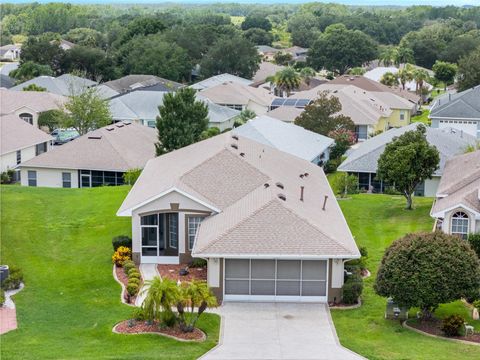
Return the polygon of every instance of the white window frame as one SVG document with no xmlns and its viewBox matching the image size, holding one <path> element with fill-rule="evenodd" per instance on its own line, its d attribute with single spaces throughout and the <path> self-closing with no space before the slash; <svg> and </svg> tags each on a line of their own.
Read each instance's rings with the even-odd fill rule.
<svg viewBox="0 0 480 360">
<path fill-rule="evenodd" d="M 190 252 L 193 248 L 196 237 L 197 232 L 200 225 L 204 218 L 204 216 L 194 216 L 188 215 L 187 218 L 187 243 L 188 241 L 187 247 Z"/>
<path fill-rule="evenodd" d="M 141 252 L 140 253 L 142 257 L 151 257 L 155 256 L 155 257 L 159 256 L 160 247 L 159 244 L 159 234 L 160 230 L 159 227 L 159 223 L 160 219 L 159 214 L 143 214 L 145 215 L 140 215 L 140 236 Z M 156 230 L 156 246 L 153 246 L 143 245 L 143 228 L 155 228 Z M 154 215 L 157 217 L 157 224 L 155 225 L 144 225 L 141 223 L 142 221 L 142 217 L 151 216 Z M 156 247 L 157 251 L 156 250 L 156 255 L 143 255 L 143 248 L 154 248 L 152 247 Z"/>
<path fill-rule="evenodd" d="M 452 214 L 450 229 L 452 235 L 459 235 L 462 239 L 467 239 L 469 233 L 470 219 L 468 215 L 468 214 L 463 211 L 457 211 Z"/>
<path fill-rule="evenodd" d="M 35 170 L 28 170 L 27 174 L 27 178 L 28 186 L 37 187 L 38 183 L 37 178 L 37 171 Z M 35 183 L 34 185 L 31 185 L 31 181 Z M 33 174 L 33 178 L 32 176 Z"/>
<path fill-rule="evenodd" d="M 71 188 L 72 186 L 72 174 L 69 172 L 63 172 L 61 173 L 62 179 L 62 187 L 65 188 Z M 69 180 L 65 180 L 63 176 L 68 174 L 69 176 Z M 65 186 L 65 184 L 67 184 L 70 186 Z"/>
<path fill-rule="evenodd" d="M 176 217 L 177 220 L 175 226 L 175 232 L 172 231 L 173 226 L 172 225 L 172 220 L 174 217 L 173 215 L 176 213 L 169 213 L 168 218 L 168 226 L 169 240 L 168 238 L 169 243 L 169 247 L 174 249 L 178 249 L 178 232 L 179 222 L 179 218 L 178 213 Z M 172 234 L 176 234 L 175 235 L 176 244 L 172 243 Z"/>
</svg>

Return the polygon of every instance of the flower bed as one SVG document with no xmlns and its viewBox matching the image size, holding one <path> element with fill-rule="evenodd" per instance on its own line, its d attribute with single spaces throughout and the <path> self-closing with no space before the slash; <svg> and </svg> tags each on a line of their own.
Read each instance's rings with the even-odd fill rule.
<svg viewBox="0 0 480 360">
<path fill-rule="evenodd" d="M 158 323 L 154 321 L 151 325 L 144 321 L 128 320 L 124 320 L 116 325 L 113 329 L 114 332 L 124 334 L 150 334 L 152 333 L 169 337 L 173 338 L 180 341 L 191 341 L 202 342 L 206 340 L 206 336 L 204 332 L 197 328 L 195 328 L 193 332 L 187 332 L 189 333 L 182 332 L 178 326 L 175 326 L 171 328 L 166 327 L 164 328 L 159 327 Z"/>
<path fill-rule="evenodd" d="M 135 301 L 138 294 L 132 297 L 130 297 L 130 302 L 128 302 L 128 298 L 129 296 L 126 290 L 126 289 L 128 282 L 128 277 L 125 273 L 123 268 L 118 266 L 115 266 L 115 271 L 117 279 L 124 285 L 122 289 L 122 297 L 125 301 L 126 303 L 135 304 Z M 139 286 L 140 290 L 143 284 L 143 279 L 142 279 Z M 138 266 L 136 266 L 137 271 L 140 272 Z"/>
<path fill-rule="evenodd" d="M 441 337 L 446 339 L 450 339 L 459 340 L 467 342 L 478 343 L 480 344 L 480 333 L 477 332 L 472 335 L 464 336 L 460 336 L 448 337 L 442 332 L 441 328 L 442 324 L 442 320 L 436 318 L 429 321 L 422 321 L 415 319 L 407 320 L 405 323 L 407 326 L 425 333 L 435 336 Z"/>
<path fill-rule="evenodd" d="M 188 265 L 187 264 L 169 265 L 165 265 L 161 264 L 156 266 L 159 273 L 162 278 L 168 278 L 176 281 L 180 280 L 182 282 L 196 280 L 207 281 L 207 269 L 202 267 L 196 268 L 188 268 L 189 274 L 181 276 L 179 273 L 181 269 L 185 269 Z"/>
</svg>

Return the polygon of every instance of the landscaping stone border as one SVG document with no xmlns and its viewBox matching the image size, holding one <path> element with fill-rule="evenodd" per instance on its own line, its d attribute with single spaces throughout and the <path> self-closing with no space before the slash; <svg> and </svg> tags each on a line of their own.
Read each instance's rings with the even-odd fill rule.
<svg viewBox="0 0 480 360">
<path fill-rule="evenodd" d="M 440 336 L 428 333 L 410 326 L 407 323 L 408 320 L 406 320 L 402 322 L 402 327 L 420 334 L 439 339 L 441 339 L 453 342 L 460 343 L 468 345 L 480 346 L 480 343 L 470 341 L 466 340 L 455 339 L 442 336 Z"/>
<path fill-rule="evenodd" d="M 113 268 L 113 276 L 116 282 L 117 282 L 121 285 L 122 291 L 121 289 L 120 299 L 123 304 L 133 307 L 135 307 L 135 304 L 129 303 L 125 300 L 125 295 L 124 297 L 126 290 L 125 285 L 119 280 L 116 274 L 116 266 L 114 263 Z"/>
<path fill-rule="evenodd" d="M 159 332 L 146 332 L 130 333 L 126 333 L 120 332 L 116 330 L 117 326 L 126 320 L 124 320 L 114 325 L 113 329 L 112 327 L 112 332 L 117 334 L 124 335 L 137 335 L 152 334 L 162 336 L 176 340 L 182 342 L 202 342 L 206 341 L 207 337 L 205 333 L 205 332 L 198 328 L 197 328 L 202 334 L 203 335 L 201 339 L 195 340 L 197 339 L 184 339 L 180 338 L 170 335 Z"/>
<path fill-rule="evenodd" d="M 350 310 L 360 308 L 362 305 L 362 301 L 360 297 L 358 300 L 358 303 L 353 305 L 347 306 L 328 306 L 329 309 L 338 310 Z"/>
</svg>

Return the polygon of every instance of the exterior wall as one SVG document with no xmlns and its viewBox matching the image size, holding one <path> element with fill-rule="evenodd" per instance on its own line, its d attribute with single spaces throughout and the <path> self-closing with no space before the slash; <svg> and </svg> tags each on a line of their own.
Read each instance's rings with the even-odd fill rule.
<svg viewBox="0 0 480 360">
<path fill-rule="evenodd" d="M 32 115 L 33 119 L 33 126 L 38 127 L 38 121 L 39 113 L 36 112 L 32 110 L 27 107 L 23 107 L 13 112 L 18 116 L 23 113 L 27 113 Z"/>
<path fill-rule="evenodd" d="M 220 304 L 223 299 L 223 258 L 207 258 L 208 263 L 207 268 L 207 281 L 208 285 L 211 289 Z"/>
<path fill-rule="evenodd" d="M 257 116 L 268 114 L 267 113 L 270 107 L 261 105 L 252 101 L 249 101 L 246 107 L 248 109 L 254 111 Z"/>
<path fill-rule="evenodd" d="M 465 209 L 461 207 L 459 207 L 447 212 L 446 211 L 442 224 L 442 231 L 448 234 L 451 234 L 451 222 L 453 214 L 459 211 L 461 211 L 465 213 L 469 216 L 469 232 L 472 233 L 480 233 L 480 219 L 476 219 L 474 214 Z"/>
<path fill-rule="evenodd" d="M 329 146 L 324 152 L 320 154 L 314 159 L 311 162 L 317 165 L 321 162 L 324 164 L 329 160 L 330 148 Z"/>
<path fill-rule="evenodd" d="M 431 127 L 434 128 L 440 128 L 442 124 L 439 122 L 442 120 L 455 120 L 453 121 L 457 120 L 453 118 L 451 119 L 447 119 L 431 118 Z M 475 136 L 480 139 L 480 120 L 468 119 L 465 120 L 470 121 L 477 121 L 477 129 L 476 133 L 477 134 L 473 133 L 470 135 Z M 454 123 L 450 124 L 444 124 L 449 126 L 447 127 L 457 128 Z M 461 130 L 464 130 L 460 127 L 457 127 Z"/>
<path fill-rule="evenodd" d="M 328 274 L 329 272 L 328 281 L 328 287 L 327 292 L 328 298 L 328 302 L 341 302 L 344 271 L 344 265 L 343 260 L 339 259 L 330 259 L 328 266 Z"/>
<path fill-rule="evenodd" d="M 235 118 L 232 118 L 228 120 L 223 122 L 217 123 L 213 122 L 209 122 L 208 127 L 215 127 L 219 128 L 222 132 L 227 129 L 229 128 L 232 129 L 235 121 Z"/>
<path fill-rule="evenodd" d="M 427 197 L 435 197 L 437 192 L 437 191 L 441 178 L 442 177 L 432 177 L 432 179 L 429 179 L 425 180 L 424 192 L 424 196 Z"/>
<path fill-rule="evenodd" d="M 388 117 L 382 117 L 379 121 L 375 126 L 375 131 L 385 131 L 393 127 L 402 127 L 410 124 L 411 115 L 409 109 L 392 109 L 392 114 Z M 400 116 L 403 111 L 404 117 L 403 121 L 400 118 Z"/>
<path fill-rule="evenodd" d="M 13 169 L 17 167 L 16 155 L 16 151 L 14 151 L 9 153 L 5 154 L 0 157 L 1 171 L 2 173 L 8 169 Z M 35 145 L 21 149 L 21 162 L 28 161 L 36 156 L 36 145 Z M 51 146 L 50 142 L 47 142 L 47 151 L 51 150 Z"/>
<path fill-rule="evenodd" d="M 63 187 L 62 174 L 63 172 L 67 172 L 71 174 L 71 188 L 79 188 L 78 179 L 78 170 L 66 169 L 48 169 L 44 168 L 22 167 L 21 170 L 21 186 L 28 186 L 28 171 L 31 170 L 37 171 L 37 187 L 52 187 L 61 188 Z"/>
</svg>

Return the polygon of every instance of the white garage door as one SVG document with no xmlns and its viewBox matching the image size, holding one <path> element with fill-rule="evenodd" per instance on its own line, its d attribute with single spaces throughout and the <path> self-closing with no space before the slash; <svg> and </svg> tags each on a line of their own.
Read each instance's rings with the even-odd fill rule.
<svg viewBox="0 0 480 360">
<path fill-rule="evenodd" d="M 440 120 L 439 123 L 439 127 L 441 128 L 445 128 L 450 127 L 471 135 L 477 137 L 477 122 L 475 121 L 461 120 Z"/>
<path fill-rule="evenodd" d="M 224 300 L 245 301 L 304 301 L 327 302 L 327 290 L 328 264 L 327 260 L 286 260 L 264 259 L 225 259 L 224 274 Z"/>
</svg>

